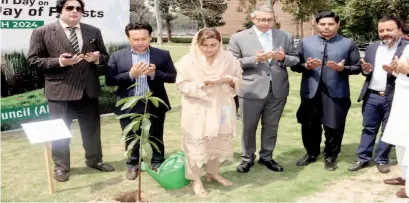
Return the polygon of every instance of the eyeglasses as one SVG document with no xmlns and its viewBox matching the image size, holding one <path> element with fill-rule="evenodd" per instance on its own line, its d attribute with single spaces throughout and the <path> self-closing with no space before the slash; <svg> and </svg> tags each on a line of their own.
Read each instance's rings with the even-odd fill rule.
<svg viewBox="0 0 409 203">
<path fill-rule="evenodd" d="M 68 11 L 73 11 L 75 7 L 76 11 L 81 12 L 82 12 L 82 7 L 70 6 L 65 6 L 65 9 Z"/>
<path fill-rule="evenodd" d="M 274 19 L 272 18 L 254 18 L 258 21 L 263 23 L 267 23 L 265 22 L 269 23 L 273 22 Z"/>
</svg>

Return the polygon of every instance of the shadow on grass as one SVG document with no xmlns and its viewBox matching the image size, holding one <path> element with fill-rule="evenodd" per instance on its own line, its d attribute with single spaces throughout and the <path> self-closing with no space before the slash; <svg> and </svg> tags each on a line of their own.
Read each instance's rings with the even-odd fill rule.
<svg viewBox="0 0 409 203">
<path fill-rule="evenodd" d="M 241 162 L 240 153 L 236 152 L 234 154 L 234 160 L 235 161 L 223 164 L 222 169 L 226 169 L 220 174 L 232 182 L 234 186 L 228 187 L 221 187 L 217 182 L 205 183 L 204 177 L 203 179 L 207 192 L 217 191 L 219 190 L 225 192 L 245 188 L 251 188 L 262 187 L 273 183 L 277 181 L 292 181 L 296 179 L 301 171 L 307 168 L 309 166 L 301 167 L 296 166 L 296 162 L 305 155 L 305 149 L 301 146 L 300 148 L 278 154 L 274 159 L 278 163 L 284 168 L 284 172 L 275 172 L 271 171 L 264 166 L 257 163 L 257 158 L 255 164 L 248 173 L 243 174 L 236 171 L 236 166 Z M 354 162 L 355 155 L 358 145 L 357 143 L 350 143 L 342 145 L 342 151 L 337 161 L 339 165 L 346 163 L 348 164 Z M 189 188 L 185 187 L 178 190 L 172 190 L 172 195 L 181 197 L 185 195 L 187 191 L 192 192 Z M 317 163 L 322 163 L 322 172 L 324 172 L 323 156 L 321 155 L 317 161 Z M 338 168 L 338 170 L 344 170 L 344 168 Z"/>
<path fill-rule="evenodd" d="M 96 169 L 84 166 L 84 167 L 74 167 L 70 169 L 70 174 L 73 175 L 84 175 L 100 173 L 105 173 Z M 118 161 L 105 162 L 115 168 L 115 171 L 125 171 L 126 167 L 126 163 L 125 165 L 127 159 L 116 160 Z"/>
<path fill-rule="evenodd" d="M 90 192 L 93 193 L 100 191 L 112 186 L 113 185 L 117 185 L 123 182 L 124 180 L 123 176 L 118 176 L 111 178 L 91 184 L 80 186 L 63 189 L 58 190 L 57 193 L 63 193 L 69 191 L 76 191 L 82 189 L 86 189 L 90 188 Z"/>
</svg>

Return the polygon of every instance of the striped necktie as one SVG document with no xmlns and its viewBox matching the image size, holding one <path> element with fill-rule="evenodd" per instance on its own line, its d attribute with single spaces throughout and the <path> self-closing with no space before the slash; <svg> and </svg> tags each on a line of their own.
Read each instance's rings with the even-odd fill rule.
<svg viewBox="0 0 409 203">
<path fill-rule="evenodd" d="M 78 39 L 75 31 L 76 27 L 68 27 L 68 28 L 70 32 L 69 40 L 74 50 L 75 54 L 78 54 L 80 52 L 79 47 Z"/>
</svg>

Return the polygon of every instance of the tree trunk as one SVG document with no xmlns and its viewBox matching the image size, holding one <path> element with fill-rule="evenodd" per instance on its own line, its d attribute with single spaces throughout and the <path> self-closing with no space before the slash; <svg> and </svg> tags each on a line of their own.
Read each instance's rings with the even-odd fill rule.
<svg viewBox="0 0 409 203">
<path fill-rule="evenodd" d="M 167 18 L 166 23 L 166 25 L 168 38 L 168 42 L 173 42 L 172 35 L 171 27 L 171 23 Z"/>
<path fill-rule="evenodd" d="M 156 16 L 157 26 L 157 41 L 159 45 L 162 45 L 162 26 L 161 13 L 160 13 L 158 0 L 154 0 L 154 4 Z"/>
<path fill-rule="evenodd" d="M 205 16 L 203 10 L 203 0 L 198 1 L 200 2 L 200 13 L 202 20 L 204 28 L 205 28 L 209 27 Z"/>
<path fill-rule="evenodd" d="M 300 34 L 302 39 L 304 36 L 304 29 L 303 25 L 304 21 L 302 18 L 300 21 Z"/>
<path fill-rule="evenodd" d="M 315 21 L 313 13 L 311 16 L 311 35 L 314 35 L 315 33 Z"/>
<path fill-rule="evenodd" d="M 296 39 L 299 39 L 300 37 L 300 25 L 299 20 L 297 20 L 295 21 L 296 25 Z"/>
</svg>

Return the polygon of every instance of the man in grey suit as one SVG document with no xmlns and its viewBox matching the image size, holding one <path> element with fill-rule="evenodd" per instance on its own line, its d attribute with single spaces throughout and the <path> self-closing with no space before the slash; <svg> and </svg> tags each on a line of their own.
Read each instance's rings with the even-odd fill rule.
<svg viewBox="0 0 409 203">
<path fill-rule="evenodd" d="M 33 31 L 31 38 L 28 56 L 28 67 L 43 70 L 45 79 L 45 86 L 44 91 L 45 97 L 48 101 L 49 111 L 51 119 L 63 119 L 69 128 L 73 119 L 78 119 L 84 147 L 85 151 L 86 165 L 104 172 L 111 172 L 115 169 L 102 161 L 102 151 L 100 135 L 100 118 L 98 104 L 98 97 L 100 94 L 100 85 L 98 75 L 98 68 L 103 66 L 108 60 L 108 55 L 99 29 L 88 24 L 80 23 L 81 16 L 84 9 L 84 4 L 82 0 L 57 0 L 57 11 L 60 15 L 58 21 L 38 28 Z M 55 166 L 54 178 L 60 182 L 66 182 L 69 178 L 70 162 L 70 149 L 69 147 L 70 139 L 63 139 L 52 142 L 52 155 Z"/>
<path fill-rule="evenodd" d="M 289 90 L 288 73 L 286 67 L 296 65 L 299 61 L 294 49 L 291 35 L 282 31 L 273 28 L 274 22 L 274 14 L 272 8 L 264 4 L 259 4 L 251 15 L 254 27 L 232 35 L 229 45 L 229 50 L 240 60 L 243 70 L 243 78 L 242 87 L 239 93 L 239 101 L 243 124 L 242 147 L 242 162 L 237 168 L 237 172 L 247 173 L 254 164 L 256 147 L 256 132 L 259 120 L 261 119 L 262 125 L 260 158 L 258 162 L 273 171 L 282 172 L 283 168 L 272 159 L 272 154 L 276 144 L 279 121 L 286 103 Z"/>
</svg>

